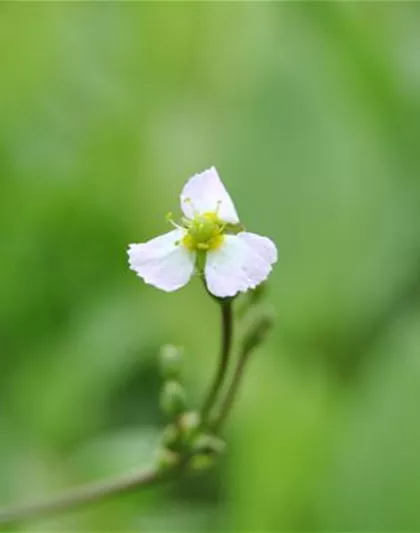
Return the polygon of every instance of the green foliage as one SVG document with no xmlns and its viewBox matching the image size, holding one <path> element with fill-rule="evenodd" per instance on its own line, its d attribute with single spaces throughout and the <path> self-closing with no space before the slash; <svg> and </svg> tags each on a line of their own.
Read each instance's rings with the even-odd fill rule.
<svg viewBox="0 0 420 533">
<path fill-rule="evenodd" d="M 165 213 L 177 208 L 180 189 L 189 176 L 214 164 L 227 184 L 246 229 L 273 237 L 281 255 L 271 279 L 268 297 L 277 314 L 276 328 L 248 365 L 246 379 L 226 428 L 227 454 L 211 469 L 183 482 L 43 521 L 39 530 L 142 531 L 416 530 L 420 528 L 420 427 L 417 414 L 420 398 L 419 331 L 420 275 L 420 75 L 420 7 L 414 3 L 3 3 L 0 7 L 0 244 L 0 502 L 15 502 L 50 494 L 63 488 L 150 464 L 165 423 L 159 409 L 159 347 L 168 342 L 185 346 L 185 386 L 197 406 L 216 367 L 220 316 L 198 280 L 180 292 L 169 296 L 143 284 L 127 267 L 126 246 L 166 231 Z"/>
</svg>

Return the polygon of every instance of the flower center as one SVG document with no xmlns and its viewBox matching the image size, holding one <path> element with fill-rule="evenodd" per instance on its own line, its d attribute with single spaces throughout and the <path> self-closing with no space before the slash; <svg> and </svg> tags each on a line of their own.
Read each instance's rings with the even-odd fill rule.
<svg viewBox="0 0 420 533">
<path fill-rule="evenodd" d="M 225 223 L 218 218 L 217 212 L 206 212 L 208 213 L 198 214 L 191 220 L 187 221 L 186 225 L 187 229 L 187 233 L 182 240 L 182 244 L 188 249 L 192 251 L 207 251 L 219 249 L 224 240 L 224 235 Z"/>
</svg>

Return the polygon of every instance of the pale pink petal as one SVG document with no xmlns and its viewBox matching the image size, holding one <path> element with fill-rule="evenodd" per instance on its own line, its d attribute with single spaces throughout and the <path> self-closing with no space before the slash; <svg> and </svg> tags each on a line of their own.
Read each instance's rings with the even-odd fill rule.
<svg viewBox="0 0 420 533">
<path fill-rule="evenodd" d="M 195 253 L 190 251 L 180 243 L 186 232 L 180 228 L 141 244 L 130 244 L 128 252 L 130 268 L 147 283 L 167 292 L 172 292 L 182 287 L 187 284 L 193 274 L 195 266 Z"/>
<path fill-rule="evenodd" d="M 277 263 L 278 255 L 277 249 L 274 243 L 269 238 L 265 237 L 252 233 L 247 232 L 243 232 L 239 234 L 242 239 L 251 247 L 262 257 L 271 264 Z"/>
<path fill-rule="evenodd" d="M 239 223 L 239 218 L 232 200 L 219 177 L 216 169 L 213 167 L 203 172 L 192 177 L 186 184 L 181 194 L 181 207 L 186 217 L 192 219 L 196 214 L 200 214 L 218 211 L 219 217 L 222 221 L 233 224 Z"/>
<path fill-rule="evenodd" d="M 274 244 L 270 239 L 246 232 L 242 232 L 237 235 L 225 235 L 221 248 L 208 252 L 205 269 L 205 276 L 208 289 L 214 295 L 221 298 L 234 296 L 238 293 L 253 289 L 266 280 L 272 269 L 272 265 L 277 261 L 277 250 Z"/>
</svg>

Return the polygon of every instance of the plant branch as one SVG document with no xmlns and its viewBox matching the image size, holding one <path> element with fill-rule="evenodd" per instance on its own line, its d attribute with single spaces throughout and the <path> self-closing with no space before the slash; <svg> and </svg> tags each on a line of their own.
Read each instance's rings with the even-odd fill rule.
<svg viewBox="0 0 420 533">
<path fill-rule="evenodd" d="M 213 431 L 217 432 L 225 421 L 231 410 L 237 395 L 242 378 L 244 373 L 245 367 L 253 350 L 253 347 L 248 347 L 244 346 L 238 360 L 231 383 L 221 406 L 218 414 L 214 420 L 210 424 Z"/>
<path fill-rule="evenodd" d="M 232 300 L 228 299 L 224 300 L 218 299 L 221 311 L 222 335 L 222 339 L 221 350 L 218 369 L 211 388 L 202 408 L 201 412 L 203 423 L 205 425 L 222 386 L 225 378 L 231 351 L 233 335 L 233 323 Z"/>
<path fill-rule="evenodd" d="M 239 355 L 233 375 L 225 397 L 222 401 L 218 413 L 209 423 L 210 428 L 216 433 L 227 417 L 231 410 L 237 394 L 244 372 L 247 363 L 252 352 L 262 343 L 273 326 L 274 320 L 274 312 L 269 308 L 267 309 L 255 308 L 252 313 L 248 312 L 249 316 L 248 318 L 244 336 L 241 341 L 240 346 L 241 346 Z"/>
<path fill-rule="evenodd" d="M 131 473 L 121 477 L 100 482 L 91 483 L 63 493 L 57 497 L 27 505 L 5 508 L 0 508 L 0 526 L 9 526 L 20 523 L 26 520 L 39 518 L 52 515 L 63 511 L 75 509 L 91 503 L 99 502 L 111 497 L 124 494 L 134 490 L 143 489 L 167 480 L 173 477 L 181 469 L 181 463 L 179 463 L 170 470 L 162 471 L 154 469 Z"/>
<path fill-rule="evenodd" d="M 187 452 L 180 457 L 178 462 L 165 470 L 153 469 L 131 473 L 121 477 L 89 484 L 66 491 L 50 499 L 20 506 L 0 507 L 0 527 L 11 526 L 29 520 L 33 520 L 82 507 L 88 504 L 101 502 L 109 498 L 162 483 L 174 478 L 181 473 L 193 455 Z M 222 339 L 220 360 L 217 372 L 201 412 L 202 418 L 202 428 L 209 427 L 209 416 L 223 384 L 226 374 L 231 351 L 233 334 L 233 324 L 232 299 L 217 299 L 221 310 Z M 228 404 L 233 402 L 234 390 L 237 386 L 232 384 L 227 398 Z M 235 375 L 235 379 L 239 382 L 240 376 Z"/>
</svg>

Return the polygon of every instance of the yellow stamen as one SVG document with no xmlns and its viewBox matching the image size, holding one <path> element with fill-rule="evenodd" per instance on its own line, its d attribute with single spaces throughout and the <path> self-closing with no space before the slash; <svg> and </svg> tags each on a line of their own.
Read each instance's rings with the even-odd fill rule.
<svg viewBox="0 0 420 533">
<path fill-rule="evenodd" d="M 188 249 L 192 251 L 212 251 L 220 248 L 224 240 L 223 232 L 225 227 L 225 225 L 218 217 L 216 212 L 206 212 L 201 215 L 197 215 L 192 219 L 187 227 L 187 232 L 181 243 Z"/>
</svg>

